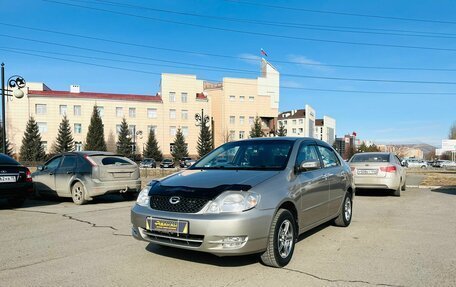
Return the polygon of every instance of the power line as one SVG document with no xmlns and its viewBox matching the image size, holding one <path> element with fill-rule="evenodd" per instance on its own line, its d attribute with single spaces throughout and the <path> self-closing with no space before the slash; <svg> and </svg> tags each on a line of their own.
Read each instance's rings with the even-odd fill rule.
<svg viewBox="0 0 456 287">
<path fill-rule="evenodd" d="M 95 52 L 99 53 L 110 54 L 118 56 L 128 57 L 138 59 L 144 59 L 148 60 L 193 66 L 218 69 L 223 71 L 242 72 L 251 73 L 254 71 L 247 70 L 228 68 L 206 65 L 194 64 L 175 61 L 162 60 L 143 56 L 134 55 L 119 53 L 109 51 L 90 48 L 58 43 L 47 41 L 32 39 L 10 35 L 0 34 L 0 37 L 5 37 L 39 43 L 64 47 L 87 51 Z M 347 81 L 370 82 L 398 83 L 403 84 L 429 84 L 452 85 L 456 85 L 456 82 L 444 81 L 401 80 L 383 79 L 350 78 L 338 77 L 317 76 L 294 74 L 289 74 L 283 73 L 282 76 L 287 77 L 304 78 L 313 79 L 332 80 Z"/>
<path fill-rule="evenodd" d="M 277 38 L 281 39 L 300 40 L 306 41 L 328 43 L 350 45 L 377 47 L 397 48 L 412 49 L 422 50 L 445 51 L 455 52 L 456 49 L 450 48 L 416 46 L 393 44 L 374 43 L 358 42 L 335 40 L 304 37 L 292 36 L 257 32 L 240 30 L 228 28 L 224 28 L 192 23 L 170 20 L 122 12 L 74 4 L 61 2 L 52 0 L 42 0 L 42 1 L 81 8 L 114 14 L 132 17 L 157 21 L 160 22 L 169 23 L 213 30 L 218 31 L 230 32 L 249 35 L 263 36 Z"/>
<path fill-rule="evenodd" d="M 427 19 L 412 18 L 389 16 L 375 15 L 369 14 L 353 13 L 322 10 L 309 9 L 294 7 L 284 6 L 261 3 L 247 1 L 231 0 L 225 0 L 223 1 L 234 3 L 245 5 L 260 6 L 270 8 L 289 10 L 296 11 L 301 11 L 314 13 L 325 14 L 331 14 L 345 16 L 350 16 L 372 18 L 384 19 L 405 21 L 422 22 L 434 23 L 447 24 L 456 24 L 456 22 L 452 21 L 441 20 Z"/>
<path fill-rule="evenodd" d="M 378 29 L 344 26 L 322 25 L 285 22 L 253 20 L 243 18 L 225 17 L 210 15 L 205 15 L 193 13 L 171 10 L 154 8 L 143 6 L 110 1 L 98 0 L 94 0 L 100 4 L 115 7 L 130 8 L 150 11 L 178 15 L 189 16 L 207 19 L 211 19 L 234 22 L 238 22 L 277 27 L 283 27 L 301 29 L 323 31 L 364 34 L 401 36 L 414 37 L 441 38 L 447 38 L 452 39 L 456 38 L 456 34 L 448 33 L 403 30 L 391 29 Z M 94 1 L 76 0 L 71 0 L 69 1 L 84 3 L 94 4 Z"/>
<path fill-rule="evenodd" d="M 352 93 L 371 94 L 379 94 L 412 95 L 456 95 L 456 92 L 453 93 L 449 92 L 410 92 L 388 91 L 375 91 L 353 90 L 331 89 L 308 88 L 300 87 L 285 86 L 266 85 L 266 87 L 278 87 L 286 89 L 301 90 L 320 92 Z M 92 63 L 68 59 L 61 58 L 52 56 L 47 56 L 26 52 L 20 52 L 15 50 L 0 48 L 0 50 L 13 53 L 26 55 L 69 62 L 87 65 L 120 70 L 131 72 L 135 72 L 144 74 L 161 75 L 161 73 L 120 67 Z M 251 84 L 242 82 L 238 82 L 224 81 L 224 83 L 231 83 L 240 85 L 255 86 L 257 84 Z M 219 82 L 219 80 L 209 79 L 201 79 L 209 82 Z"/>
<path fill-rule="evenodd" d="M 170 52 L 213 57 L 244 60 L 252 60 L 252 58 L 236 56 L 217 54 L 206 52 L 202 52 L 168 48 L 155 46 L 115 40 L 90 36 L 65 32 L 39 28 L 20 25 L 5 23 L 0 22 L 0 25 L 35 31 L 80 38 L 84 39 L 100 41 L 110 43 L 118 44 L 135 47 L 145 48 L 157 50 L 161 50 Z M 399 67 L 377 66 L 349 65 L 334 64 L 316 63 L 312 63 L 296 61 L 272 60 L 275 63 L 288 64 L 312 66 L 330 67 L 339 68 L 371 69 L 378 70 L 400 70 L 423 71 L 431 71 L 454 72 L 456 69 L 446 68 L 435 68 L 413 67 Z"/>
</svg>

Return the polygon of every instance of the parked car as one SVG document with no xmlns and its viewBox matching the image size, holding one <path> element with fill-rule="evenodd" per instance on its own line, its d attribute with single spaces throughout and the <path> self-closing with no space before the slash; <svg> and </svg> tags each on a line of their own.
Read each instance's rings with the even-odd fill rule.
<svg viewBox="0 0 456 287">
<path fill-rule="evenodd" d="M 456 168 L 456 162 L 452 161 L 446 161 L 442 163 L 442 167 L 446 169 L 451 169 Z"/>
<path fill-rule="evenodd" d="M 164 159 L 160 164 L 160 168 L 173 168 L 175 167 L 174 160 L 172 159 Z"/>
<path fill-rule="evenodd" d="M 445 160 L 435 160 L 432 165 L 433 167 L 440 168 L 446 163 L 444 162 L 448 162 Z"/>
<path fill-rule="evenodd" d="M 13 207 L 18 207 L 22 206 L 27 196 L 33 194 L 33 184 L 31 174 L 28 168 L 23 166 L 15 160 L 8 156 L 4 154 L 0 154 L 0 199 L 7 199 L 9 204 Z"/>
<path fill-rule="evenodd" d="M 407 159 L 405 165 L 405 166 L 410 168 L 410 167 L 427 168 L 428 166 L 427 162 L 423 160 L 413 159 Z"/>
<path fill-rule="evenodd" d="M 184 157 L 180 159 L 179 162 L 180 167 L 183 168 L 187 167 L 187 166 L 186 162 L 190 160 L 193 160 L 189 157 Z"/>
<path fill-rule="evenodd" d="M 187 160 L 185 163 L 185 167 L 187 168 L 191 166 L 197 162 L 196 160 Z"/>
<path fill-rule="evenodd" d="M 56 155 L 48 161 L 42 166 L 38 166 L 38 170 L 32 174 L 36 189 L 38 194 L 52 194 L 61 197 L 71 197 L 74 203 L 80 205 L 85 203 L 93 198 L 93 197 L 110 193 L 120 193 L 125 199 L 132 199 L 141 188 L 141 183 L 138 165 L 126 157 L 119 156 L 109 152 L 87 151 L 82 152 L 71 152 Z"/>
<path fill-rule="evenodd" d="M 331 219 L 337 226 L 348 226 L 351 221 L 354 190 L 350 168 L 336 152 L 325 142 L 309 138 L 290 138 L 284 137 L 279 139 L 273 138 L 252 139 L 227 143 L 214 150 L 188 169 L 176 173 L 163 179 L 151 181 L 141 192 L 131 212 L 132 234 L 137 239 L 168 246 L 211 253 L 221 256 L 249 254 L 262 252 L 261 259 L 268 266 L 281 267 L 287 265 L 291 259 L 299 235 Z M 222 157 L 228 160 L 221 163 L 218 159 Z"/>
<path fill-rule="evenodd" d="M 353 173 L 354 183 L 356 188 L 377 189 L 384 189 L 393 190 L 393 194 L 396 196 L 400 196 L 401 192 L 406 189 L 406 172 L 401 163 L 400 159 L 395 154 L 391 153 L 369 152 L 357 153 L 350 159 L 349 164 Z"/>
<path fill-rule="evenodd" d="M 150 158 L 145 158 L 140 162 L 139 167 L 142 168 L 156 168 L 156 161 L 154 159 Z"/>
</svg>

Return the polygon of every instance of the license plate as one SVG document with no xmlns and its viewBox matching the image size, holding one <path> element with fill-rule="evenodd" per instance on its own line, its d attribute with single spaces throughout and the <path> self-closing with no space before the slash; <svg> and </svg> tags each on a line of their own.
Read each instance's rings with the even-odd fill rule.
<svg viewBox="0 0 456 287">
<path fill-rule="evenodd" d="M 379 172 L 378 171 L 377 169 L 358 169 L 358 172 L 357 170 L 358 175 L 375 175 Z"/>
<path fill-rule="evenodd" d="M 169 233 L 188 234 L 189 230 L 189 223 L 188 221 L 176 220 L 167 219 L 155 218 L 147 218 L 146 221 L 146 229 L 153 231 L 167 232 Z"/>
<path fill-rule="evenodd" d="M 0 176 L 0 182 L 6 182 L 4 183 L 12 182 L 16 182 L 16 177 L 14 176 Z"/>
</svg>

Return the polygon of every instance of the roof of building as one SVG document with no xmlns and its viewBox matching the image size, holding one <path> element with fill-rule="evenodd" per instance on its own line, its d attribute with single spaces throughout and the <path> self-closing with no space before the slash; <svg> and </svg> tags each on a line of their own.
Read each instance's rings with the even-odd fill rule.
<svg viewBox="0 0 456 287">
<path fill-rule="evenodd" d="M 283 112 L 278 115 L 278 120 L 288 119 L 305 118 L 306 113 L 305 109 L 298 109 L 300 110 L 295 110 Z"/>
<path fill-rule="evenodd" d="M 122 94 L 106 93 L 82 92 L 76 93 L 72 93 L 68 91 L 59 91 L 51 90 L 43 91 L 33 90 L 29 90 L 28 95 L 36 96 L 40 96 L 72 98 L 110 99 L 113 100 L 138 101 L 144 101 L 161 102 L 162 100 L 161 96 L 157 94 L 157 95 L 153 96 L 149 95 Z"/>
<path fill-rule="evenodd" d="M 322 119 L 316 119 L 315 121 L 315 125 L 318 126 L 323 126 L 324 124 L 324 120 Z"/>
</svg>

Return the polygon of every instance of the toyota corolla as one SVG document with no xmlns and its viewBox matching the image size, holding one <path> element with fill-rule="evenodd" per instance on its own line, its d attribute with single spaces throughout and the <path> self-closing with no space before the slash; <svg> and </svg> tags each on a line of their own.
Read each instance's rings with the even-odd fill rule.
<svg viewBox="0 0 456 287">
<path fill-rule="evenodd" d="M 338 154 L 327 144 L 318 140 L 307 138 L 290 138 L 285 137 L 253 139 L 226 143 L 210 153 L 188 169 L 149 183 L 140 193 L 136 203 L 131 211 L 132 233 L 135 238 L 157 244 L 212 253 L 219 256 L 261 253 L 261 260 L 267 265 L 275 267 L 285 266 L 291 259 L 298 235 L 331 219 L 337 226 L 349 226 L 352 216 L 352 202 L 354 195 L 351 170 Z"/>
</svg>

